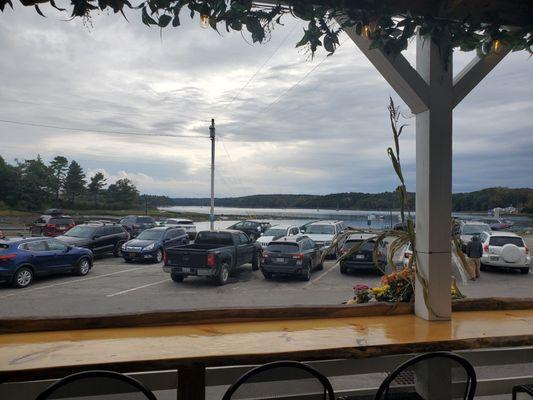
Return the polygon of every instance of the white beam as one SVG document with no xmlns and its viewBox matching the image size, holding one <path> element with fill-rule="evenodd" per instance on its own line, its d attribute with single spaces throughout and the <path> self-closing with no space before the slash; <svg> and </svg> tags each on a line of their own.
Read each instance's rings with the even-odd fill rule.
<svg viewBox="0 0 533 400">
<path fill-rule="evenodd" d="M 476 56 L 468 65 L 464 67 L 462 71 L 457 74 L 453 81 L 453 89 L 454 93 L 453 100 L 453 107 L 455 107 L 473 90 L 500 61 L 510 52 L 510 48 L 502 45 L 501 50 L 497 53 L 491 53 L 483 57 Z"/>
<path fill-rule="evenodd" d="M 448 48 L 447 43 L 436 44 L 433 40 L 417 36 L 416 68 L 429 87 L 428 110 L 416 115 L 416 260 L 417 270 L 427 282 L 427 288 L 423 287 L 421 279 L 417 278 L 415 288 L 415 313 L 422 318 L 429 320 L 449 319 L 451 315 L 451 200 L 452 174 L 452 130 L 453 96 L 452 76 L 453 62 L 451 50 L 446 63 L 439 50 Z"/>
<path fill-rule="evenodd" d="M 405 58 L 403 55 L 399 54 L 394 56 L 385 54 L 380 48 L 370 49 L 372 41 L 356 33 L 355 27 L 345 27 L 344 30 L 352 40 L 408 106 L 413 114 L 417 114 L 428 109 L 429 88 L 427 84 Z M 336 18 L 340 25 L 342 25 L 342 19 Z"/>
</svg>

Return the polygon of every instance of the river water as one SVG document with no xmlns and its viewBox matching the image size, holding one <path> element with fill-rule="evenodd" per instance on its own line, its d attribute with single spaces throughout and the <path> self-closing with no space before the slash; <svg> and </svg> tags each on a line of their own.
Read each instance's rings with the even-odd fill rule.
<svg viewBox="0 0 533 400">
<path fill-rule="evenodd" d="M 228 226 L 229 216 L 241 216 L 248 219 L 255 219 L 259 218 L 269 220 L 270 222 L 279 223 L 283 222 L 288 223 L 302 224 L 312 220 L 325 219 L 344 220 L 349 226 L 360 228 L 385 229 L 390 228 L 400 221 L 400 213 L 397 211 L 389 211 L 333 210 L 311 209 L 290 209 L 256 208 L 215 207 L 215 213 L 217 221 L 217 228 L 223 228 Z M 508 219 L 514 223 L 513 230 L 522 231 L 533 231 L 533 218 L 526 216 L 505 216 L 504 219 Z M 181 212 L 190 212 L 209 215 L 210 208 L 201 206 L 176 206 L 172 207 L 161 207 L 162 210 Z M 453 215 L 461 219 L 470 220 L 477 220 L 487 218 L 489 216 L 481 214 L 455 213 Z"/>
</svg>

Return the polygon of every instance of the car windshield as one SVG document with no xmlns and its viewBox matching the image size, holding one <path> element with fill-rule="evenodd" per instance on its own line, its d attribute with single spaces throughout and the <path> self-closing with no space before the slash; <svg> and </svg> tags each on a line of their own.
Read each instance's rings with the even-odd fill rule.
<svg viewBox="0 0 533 400">
<path fill-rule="evenodd" d="M 463 234 L 468 235 L 478 235 L 482 233 L 483 232 L 489 232 L 491 231 L 490 227 L 486 224 L 475 224 L 477 225 L 472 224 L 468 224 L 463 227 Z"/>
<path fill-rule="evenodd" d="M 352 248 L 357 245 L 361 245 L 359 244 L 364 241 L 362 240 L 349 240 L 344 244 L 343 248 L 347 250 Z M 373 240 L 365 243 L 358 250 L 373 251 L 375 246 L 375 242 Z"/>
<path fill-rule="evenodd" d="M 232 237 L 230 233 L 216 232 L 200 232 L 195 240 L 195 244 L 213 244 L 228 245 L 232 245 L 233 243 Z"/>
<path fill-rule="evenodd" d="M 264 236 L 285 236 L 286 234 L 286 229 L 280 229 L 272 228 L 265 231 Z"/>
<path fill-rule="evenodd" d="M 50 218 L 49 224 L 64 225 L 70 225 L 74 224 L 74 221 L 72 219 L 68 218 L 52 218 L 51 220 Z"/>
<path fill-rule="evenodd" d="M 146 230 L 142 232 L 137 236 L 137 239 L 142 240 L 160 240 L 164 232 L 161 230 Z"/>
<path fill-rule="evenodd" d="M 153 223 L 153 219 L 150 217 L 138 217 L 137 219 L 137 223 Z"/>
<path fill-rule="evenodd" d="M 288 254 L 292 254 L 299 253 L 299 247 L 297 243 L 285 243 L 282 242 L 278 243 L 272 243 L 268 245 L 267 250 L 268 252 L 279 253 Z"/>
<path fill-rule="evenodd" d="M 490 238 L 489 243 L 490 246 L 503 246 L 507 244 L 513 244 L 517 246 L 518 247 L 524 247 L 524 243 L 522 239 L 523 238 L 517 237 L 495 236 L 494 236 Z"/>
<path fill-rule="evenodd" d="M 334 234 L 334 227 L 331 225 L 309 225 L 306 230 L 306 234 Z"/>
<path fill-rule="evenodd" d="M 73 228 L 66 232 L 64 236 L 75 237 L 83 238 L 87 238 L 91 237 L 94 233 L 95 229 L 94 227 L 84 226 L 77 226 Z"/>
</svg>

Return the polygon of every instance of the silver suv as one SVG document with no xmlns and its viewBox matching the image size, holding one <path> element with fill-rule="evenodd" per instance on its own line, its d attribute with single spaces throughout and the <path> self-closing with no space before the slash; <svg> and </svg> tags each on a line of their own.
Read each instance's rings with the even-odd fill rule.
<svg viewBox="0 0 533 400">
<path fill-rule="evenodd" d="M 307 225 L 304 235 L 308 237 L 321 247 L 329 247 L 337 237 L 347 229 L 347 225 L 343 221 L 327 220 L 322 220 Z M 337 246 L 332 253 L 337 259 L 340 255 L 340 246 Z"/>
</svg>

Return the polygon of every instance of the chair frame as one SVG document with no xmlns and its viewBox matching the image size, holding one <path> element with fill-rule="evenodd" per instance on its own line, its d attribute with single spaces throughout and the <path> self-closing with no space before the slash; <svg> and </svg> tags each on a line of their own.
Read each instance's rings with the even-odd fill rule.
<svg viewBox="0 0 533 400">
<path fill-rule="evenodd" d="M 312 367 L 304 363 L 293 361 L 277 361 L 269 363 L 253 368 L 244 374 L 228 388 L 221 400 L 231 400 L 231 396 L 235 393 L 240 386 L 253 376 L 267 370 L 278 368 L 289 367 L 300 369 L 309 373 L 315 377 L 323 386 L 325 390 L 324 395 L 327 393 L 330 400 L 335 400 L 335 395 L 331 384 L 327 377 Z M 324 399 L 327 399 L 325 395 Z"/>
<path fill-rule="evenodd" d="M 113 379 L 128 384 L 138 390 L 138 392 L 143 394 L 149 400 L 157 400 L 157 399 L 151 390 L 146 387 L 143 383 L 129 376 L 117 372 L 104 370 L 92 370 L 88 371 L 85 371 L 69 375 L 50 385 L 49 387 L 39 394 L 36 400 L 48 400 L 48 397 L 60 388 L 70 383 L 80 380 L 90 378 L 104 378 Z"/>
<path fill-rule="evenodd" d="M 438 351 L 436 352 L 426 353 L 414 357 L 399 365 L 394 371 L 389 374 L 381 384 L 375 396 L 375 400 L 380 400 L 384 394 L 387 396 L 390 384 L 398 377 L 398 375 L 408 368 L 422 361 L 434 358 L 445 358 L 453 360 L 459 363 L 464 368 L 468 375 L 467 386 L 465 391 L 466 397 L 463 397 L 467 400 L 473 400 L 476 391 L 477 383 L 477 379 L 475 371 L 472 365 L 464 358 L 452 352 Z"/>
</svg>

